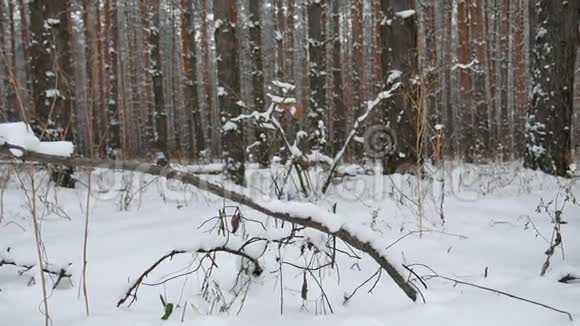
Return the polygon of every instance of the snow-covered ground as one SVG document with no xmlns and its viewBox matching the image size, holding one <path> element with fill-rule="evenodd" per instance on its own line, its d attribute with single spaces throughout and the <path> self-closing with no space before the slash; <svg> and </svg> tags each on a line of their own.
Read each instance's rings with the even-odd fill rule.
<svg viewBox="0 0 580 326">
<path fill-rule="evenodd" d="M 80 182 L 75 190 L 46 188 L 48 177 L 40 172 L 35 177 L 45 250 L 50 263 L 64 265 L 71 261 L 72 284 L 67 280 L 49 294 L 50 315 L 54 326 L 81 325 L 180 325 L 183 318 L 184 324 L 205 325 L 471 325 L 572 325 L 567 316 L 538 306 L 437 278 L 427 280 L 428 289 L 420 288 L 426 302 L 411 302 L 384 272 L 374 288 L 375 279 L 368 282 L 345 305 L 343 298 L 377 271 L 377 265 L 360 252 L 361 260 L 338 253 L 335 267 L 306 273 L 308 287 L 307 300 L 301 298 L 305 272 L 286 264 L 279 273 L 278 254 L 285 261 L 298 265 L 305 265 L 313 254 L 309 249 L 300 257 L 299 245 L 280 249 L 273 244 L 260 260 L 265 273 L 250 280 L 247 298 L 238 298 L 225 312 L 221 298 L 231 299 L 229 291 L 235 284 L 241 259 L 224 253 L 217 254 L 210 289 L 204 299 L 201 294 L 202 272 L 178 278 L 158 286 L 144 286 L 139 289 L 137 302 L 130 306 L 116 307 L 116 303 L 132 281 L 156 260 L 173 249 L 191 247 L 212 224 L 197 228 L 205 221 L 217 215 L 225 202 L 192 188 L 137 174 L 110 174 L 99 171 L 93 173 L 88 252 L 88 290 L 91 316 L 86 318 L 81 290 L 82 245 L 87 189 Z M 410 176 L 361 176 L 351 177 L 325 197 L 310 200 L 330 210 L 336 202 L 338 213 L 353 224 L 380 235 L 393 260 L 407 264 L 425 264 L 442 275 L 507 292 L 571 312 L 580 321 L 580 284 L 563 284 L 556 281 L 567 273 L 580 274 L 580 206 L 567 201 L 561 217 L 569 223 L 562 226 L 565 261 L 560 248 L 556 250 L 546 277 L 539 276 L 549 244 L 542 237 L 550 239 L 553 225 L 545 212 L 536 212 L 541 200 L 553 210 L 563 205 L 566 189 L 580 198 L 580 187 L 570 180 L 559 179 L 515 168 L 511 165 L 481 168 L 466 166 L 450 167 L 446 178 L 443 226 L 440 217 L 441 184 L 422 182 L 423 234 L 412 234 L 393 244 L 398 239 L 419 227 L 415 178 Z M 42 325 L 40 310 L 42 299 L 39 278 L 34 272 L 18 273 L 20 269 L 5 265 L 0 267 L 0 326 Z M 10 256 L 17 261 L 35 263 L 36 257 L 29 202 L 16 173 L 12 173 L 4 194 L 3 220 L 0 224 L 0 253 L 10 247 Z M 185 254 L 164 262 L 145 281 L 153 283 L 187 271 L 196 266 L 193 256 Z M 269 171 L 248 171 L 250 184 L 257 191 L 271 192 Z M 270 235 L 290 230 L 260 214 L 242 207 L 244 217 L 259 220 L 268 228 Z M 167 321 L 162 321 L 163 310 L 159 295 L 178 306 Z M 305 232 L 313 243 L 323 244 L 325 237 L 316 232 Z M 316 282 L 321 282 L 334 314 L 330 314 Z M 265 233 L 257 223 L 246 223 L 246 232 Z M 429 269 L 417 266 L 413 269 L 420 275 L 434 274 Z M 21 170 L 20 176 L 28 191 L 30 187 L 28 175 Z M 29 285 L 32 275 L 36 280 L 35 285 Z M 86 173 L 79 177 L 86 184 Z M 129 179 L 136 183 L 127 188 Z M 349 250 L 339 242 L 339 248 Z"/>
</svg>

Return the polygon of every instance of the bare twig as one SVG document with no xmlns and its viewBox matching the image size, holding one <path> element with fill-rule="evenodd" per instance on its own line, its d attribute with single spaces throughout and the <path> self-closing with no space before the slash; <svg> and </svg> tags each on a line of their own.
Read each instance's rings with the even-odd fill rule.
<svg viewBox="0 0 580 326">
<path fill-rule="evenodd" d="M 87 194 L 86 198 L 85 219 L 83 242 L 83 254 L 82 283 L 83 293 L 85 308 L 86 317 L 90 316 L 89 303 L 87 284 L 87 255 L 88 233 L 89 226 L 90 208 L 91 184 L 91 172 L 89 169 L 88 174 Z"/>
<path fill-rule="evenodd" d="M 134 281 L 121 299 L 117 303 L 117 308 L 123 304 L 131 297 L 130 306 L 137 298 L 137 293 L 138 289 L 143 282 L 145 278 L 163 262 L 167 259 L 171 259 L 176 255 L 188 253 L 192 253 L 192 251 L 184 250 L 173 250 L 159 259 L 146 270 Z M 224 246 L 222 247 L 217 247 L 209 250 L 201 249 L 194 250 L 198 253 L 206 253 L 225 252 L 246 258 L 254 264 L 254 269 L 252 273 L 255 276 L 260 276 L 263 270 L 257 259 L 241 251 L 235 250 Z M 182 275 L 188 275 L 188 273 Z"/>
<path fill-rule="evenodd" d="M 41 233 L 37 214 L 36 201 L 36 186 L 34 176 L 32 172 L 30 174 L 31 185 L 31 189 L 32 193 L 30 201 L 31 201 L 31 211 L 33 222 L 34 231 L 35 237 L 35 241 L 37 253 L 38 264 L 40 272 L 41 283 L 43 298 L 44 316 L 45 326 L 49 326 L 50 317 L 48 307 L 48 296 L 46 286 L 46 280 L 43 272 L 44 270 L 44 264 L 42 250 L 42 237 Z"/>
<path fill-rule="evenodd" d="M 355 288 L 349 295 L 345 295 L 344 298 L 343 304 L 346 304 L 350 299 L 356 295 L 357 291 L 377 276 L 380 277 L 380 276 L 382 269 L 379 268 L 375 273 L 374 273 L 367 279 L 362 283 Z"/>
<path fill-rule="evenodd" d="M 433 270 L 429 268 L 434 274 L 422 276 L 423 279 L 428 278 L 438 278 L 442 279 L 458 284 L 464 285 L 491 292 L 506 296 L 511 298 L 525 302 L 545 308 L 554 311 L 567 315 L 570 321 L 574 321 L 571 313 L 563 310 L 558 309 L 542 303 L 528 299 L 509 293 L 499 290 L 456 279 L 454 278 L 444 276 L 434 272 Z M 413 266 L 426 266 L 419 264 L 413 264 L 405 266 L 408 271 Z"/>
</svg>

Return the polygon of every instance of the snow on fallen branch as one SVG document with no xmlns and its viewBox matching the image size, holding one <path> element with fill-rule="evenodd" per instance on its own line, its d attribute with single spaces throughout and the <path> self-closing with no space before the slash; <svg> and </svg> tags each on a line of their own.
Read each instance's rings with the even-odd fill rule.
<svg viewBox="0 0 580 326">
<path fill-rule="evenodd" d="M 320 207 L 310 203 L 294 202 L 275 200 L 267 197 L 255 198 L 247 193 L 248 189 L 237 187 L 228 188 L 218 184 L 210 182 L 192 174 L 181 172 L 171 167 L 132 161 L 117 161 L 56 156 L 30 151 L 5 142 L 0 148 L 0 153 L 24 161 L 35 160 L 49 163 L 80 167 L 100 168 L 133 171 L 179 181 L 228 200 L 248 207 L 273 218 L 320 231 L 335 236 L 353 247 L 366 253 L 379 264 L 408 297 L 415 302 L 417 298 L 417 291 L 405 278 L 401 269 L 393 264 L 386 254 L 383 244 L 383 240 L 362 226 L 348 225 L 347 220 Z M 22 151 L 22 155 L 16 157 L 11 153 L 14 148 Z"/>
<path fill-rule="evenodd" d="M 248 244 L 239 239 L 231 236 L 227 238 L 220 237 L 196 236 L 198 243 L 191 247 L 186 249 L 175 249 L 161 257 L 146 270 L 133 282 L 129 286 L 117 303 L 118 308 L 130 299 L 132 300 L 127 304 L 130 305 L 137 299 L 137 292 L 139 288 L 143 283 L 144 279 L 164 261 L 172 258 L 177 255 L 199 253 L 207 254 L 219 252 L 223 252 L 239 256 L 253 263 L 254 268 L 251 275 L 258 276 L 262 274 L 263 270 L 258 261 L 259 254 L 249 252 L 244 250 Z"/>
<path fill-rule="evenodd" d="M 18 272 L 20 276 L 21 275 L 31 270 L 36 266 L 34 263 L 24 262 L 19 262 L 12 256 L 11 252 L 11 248 L 7 248 L 4 252 L 0 252 L 0 267 L 5 265 L 9 265 L 22 269 Z M 69 271 L 69 267 L 73 264 L 69 263 L 68 264 L 61 266 L 50 264 L 44 264 L 42 271 L 47 274 L 53 275 L 57 277 L 57 278 L 53 286 L 53 290 L 59 285 L 63 278 L 67 278 L 70 280 L 73 274 Z"/>
<path fill-rule="evenodd" d="M 59 156 L 68 156 L 72 155 L 74 148 L 73 143 L 66 141 L 60 141 L 48 142 L 40 141 L 34 134 L 30 126 L 22 122 L 17 122 L 15 123 L 4 123 L 0 124 L 0 146 L 6 143 L 19 147 L 14 147 L 10 150 L 13 156 L 21 156 L 23 153 L 22 149 L 35 152 Z"/>
</svg>

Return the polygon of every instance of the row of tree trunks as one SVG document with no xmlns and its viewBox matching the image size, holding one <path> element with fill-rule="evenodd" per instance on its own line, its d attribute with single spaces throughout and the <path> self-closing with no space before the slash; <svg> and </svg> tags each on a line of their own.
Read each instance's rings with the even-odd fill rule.
<svg viewBox="0 0 580 326">
<path fill-rule="evenodd" d="M 421 3 L 416 14 L 408 14 L 416 1 L 396 0 L 310 1 L 304 4 L 295 0 L 241 0 L 230 2 L 236 25 L 229 34 L 216 31 L 214 27 L 224 25 L 224 4 L 197 0 L 167 1 L 168 7 L 154 0 L 111 0 L 85 1 L 60 0 L 48 3 L 16 1 L 2 1 L 0 32 L 4 54 L 0 72 L 1 120 L 30 120 L 43 137 L 74 138 L 80 150 L 87 156 L 136 157 L 155 151 L 167 152 L 188 160 L 222 160 L 224 153 L 233 153 L 223 131 L 234 130 L 227 120 L 242 112 L 265 109 L 270 83 L 276 79 L 297 85 L 292 95 L 298 99 L 297 108 L 307 113 L 298 120 L 285 113 L 280 119 L 292 142 L 299 131 L 306 131 L 309 142 L 301 144 L 305 152 L 318 149 L 332 156 L 343 142 L 354 119 L 384 85 L 385 78 L 394 70 L 402 70 L 404 86 L 401 94 L 386 104 L 379 116 L 370 118 L 367 125 L 380 124 L 397 129 L 398 149 L 385 160 L 385 172 L 397 171 L 402 164 L 416 162 L 425 141 L 418 126 L 424 123 L 423 114 L 429 114 L 428 125 L 443 124 L 449 156 L 456 154 L 468 161 L 478 162 L 515 159 L 531 147 L 524 147 L 524 134 L 531 140 L 533 133 L 524 132 L 525 117 L 528 110 L 529 46 L 533 41 L 542 11 L 524 0 L 487 0 Z M 234 147 L 241 153 L 233 154 L 241 162 L 250 159 L 266 166 L 272 157 L 287 155 L 272 131 L 245 121 L 236 131 L 242 140 Z M 356 144 L 344 155 L 347 161 L 362 158 L 363 146 Z M 559 23 L 562 30 L 573 31 L 576 17 Z M 417 74 L 417 56 L 421 63 L 421 85 L 409 83 Z M 569 9 L 577 4 L 565 2 L 561 5 Z M 254 153 L 242 153 L 250 144 Z M 558 59 L 560 68 L 569 61 Z M 235 66 L 226 69 L 224 63 L 232 62 Z M 27 66 L 22 54 L 32 62 Z M 76 12 L 81 19 L 71 20 Z M 561 142 L 564 149 L 572 146 Z M 72 65 L 73 58 L 81 63 Z M 548 148 L 537 145 L 535 150 Z M 417 42 L 417 32 L 423 33 Z"/>
</svg>

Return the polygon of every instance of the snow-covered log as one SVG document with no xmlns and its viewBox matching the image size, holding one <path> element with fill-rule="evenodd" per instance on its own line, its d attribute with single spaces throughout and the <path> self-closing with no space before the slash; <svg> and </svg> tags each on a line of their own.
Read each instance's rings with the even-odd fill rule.
<svg viewBox="0 0 580 326">
<path fill-rule="evenodd" d="M 311 203 L 281 201 L 268 198 L 255 198 L 244 192 L 244 188 L 239 187 L 229 188 L 210 182 L 192 174 L 181 172 L 169 166 L 162 166 L 134 161 L 118 161 L 57 156 L 30 151 L 21 146 L 4 143 L 0 145 L 0 155 L 6 155 L 22 161 L 36 161 L 80 167 L 103 168 L 130 171 L 134 171 L 180 181 L 223 198 L 251 208 L 266 215 L 280 220 L 310 228 L 335 236 L 353 247 L 366 253 L 374 259 L 413 302 L 417 300 L 417 292 L 411 283 L 407 282 L 401 270 L 390 261 L 379 241 L 376 242 L 364 232 L 346 224 L 346 219 L 341 217 Z M 13 155 L 14 150 L 19 151 L 22 155 Z"/>
<path fill-rule="evenodd" d="M 19 274 L 22 274 L 31 270 L 36 266 L 36 264 L 25 259 L 21 261 L 14 257 L 11 252 L 11 248 L 7 248 L 6 250 L 0 252 L 0 267 L 5 266 L 13 266 L 20 269 Z M 72 272 L 69 270 L 72 264 L 70 263 L 61 265 L 49 264 L 45 264 L 42 268 L 42 272 L 48 274 L 56 276 L 56 281 L 54 282 L 53 289 L 57 287 L 64 278 L 68 278 L 70 280 L 72 277 Z"/>
</svg>

